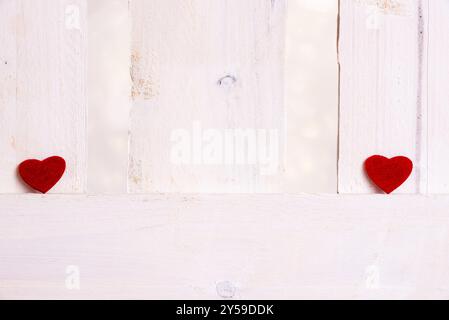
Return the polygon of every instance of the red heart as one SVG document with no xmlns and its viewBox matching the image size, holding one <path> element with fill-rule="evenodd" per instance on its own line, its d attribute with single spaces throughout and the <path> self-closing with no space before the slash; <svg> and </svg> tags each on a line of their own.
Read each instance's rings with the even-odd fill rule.
<svg viewBox="0 0 449 320">
<path fill-rule="evenodd" d="M 387 194 L 391 193 L 403 184 L 411 175 L 413 168 L 413 163 L 410 159 L 401 156 L 390 159 L 379 155 L 375 155 L 367 159 L 365 163 L 365 169 L 367 174 L 374 183 Z"/>
<path fill-rule="evenodd" d="M 59 181 L 62 177 L 65 171 L 66 167 L 66 163 L 64 159 L 60 157 L 54 156 L 56 157 L 51 157 L 42 161 L 36 160 L 29 160 L 25 161 L 19 165 L 19 173 L 24 182 L 34 189 L 44 194 L 51 190 Z"/>
</svg>

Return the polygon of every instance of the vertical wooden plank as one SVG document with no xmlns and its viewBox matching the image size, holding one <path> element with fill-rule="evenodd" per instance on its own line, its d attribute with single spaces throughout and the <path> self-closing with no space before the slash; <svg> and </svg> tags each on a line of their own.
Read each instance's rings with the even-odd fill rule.
<svg viewBox="0 0 449 320">
<path fill-rule="evenodd" d="M 0 192 L 17 190 L 17 182 L 15 178 L 15 166 L 17 161 L 15 154 L 16 143 L 14 122 L 16 122 L 16 101 L 17 103 L 16 88 L 17 53 L 16 40 L 17 23 L 16 14 L 18 1 L 0 1 L 0 41 L 2 48 L 0 51 L 0 150 L 1 154 L 0 159 Z"/>
<path fill-rule="evenodd" d="M 366 0 L 342 0 L 340 11 L 340 29 L 339 56 L 341 67 L 339 182 L 339 193 L 372 193 L 376 191 L 367 180 L 363 170 L 364 159 L 374 154 L 380 154 L 390 157 L 402 154 L 412 159 L 416 165 L 413 175 L 397 192 L 401 193 L 425 193 L 427 189 L 427 143 L 425 81 L 426 68 L 425 63 L 425 16 L 427 0 L 370 1 Z"/>
<path fill-rule="evenodd" d="M 232 0 L 191 1 L 131 0 L 132 30 L 132 56 L 133 104 L 131 114 L 129 179 L 129 191 L 133 193 L 159 192 L 279 192 L 283 166 L 284 117 L 282 60 L 284 43 L 285 1 L 250 0 L 246 1 Z"/>
<path fill-rule="evenodd" d="M 0 2 L 0 39 L 2 46 L 0 57 L 0 151 L 0 193 L 20 193 L 26 190 L 19 182 L 16 175 L 16 166 L 23 160 L 29 158 L 43 158 L 54 155 L 59 155 L 65 158 L 68 166 L 66 175 L 52 192 L 59 193 L 84 193 L 86 178 L 86 84 L 85 74 L 87 40 L 86 5 L 85 0 L 6 0 Z"/>
<path fill-rule="evenodd" d="M 429 136 L 429 193 L 449 193 L 449 154 L 448 150 L 449 140 L 449 132 L 448 128 L 449 118 L 449 41 L 448 33 L 449 29 L 449 2 L 442 0 L 433 0 L 429 2 L 429 14 L 428 33 L 429 37 L 428 52 L 428 74 Z"/>
</svg>

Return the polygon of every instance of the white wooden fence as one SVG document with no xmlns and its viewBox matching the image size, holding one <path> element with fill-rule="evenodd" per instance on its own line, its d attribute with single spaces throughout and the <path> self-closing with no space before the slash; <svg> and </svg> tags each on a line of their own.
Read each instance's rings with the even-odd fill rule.
<svg viewBox="0 0 449 320">
<path fill-rule="evenodd" d="M 282 195 L 285 140 L 284 79 L 283 75 L 285 20 L 289 5 L 283 0 L 193 0 L 131 0 L 129 4 L 132 39 L 130 58 L 132 111 L 130 115 L 128 196 L 87 196 L 87 89 L 87 9 L 86 0 L 0 0 L 0 194 L 0 256 L 0 298 L 373 298 L 449 298 L 449 196 L 430 194 L 449 193 L 448 153 L 446 149 L 449 95 L 449 46 L 445 28 L 449 26 L 449 1 L 439 0 L 340 1 L 339 56 L 340 70 L 339 195 Z M 213 162 L 217 155 L 191 143 L 189 156 L 180 163 L 174 163 L 173 145 L 187 129 L 193 142 L 196 130 L 212 139 L 243 128 L 265 133 L 265 150 L 275 144 L 278 156 L 268 175 L 259 158 L 236 164 L 237 155 L 221 155 L 222 162 Z M 376 154 L 409 156 L 417 166 L 412 177 L 392 196 L 377 195 L 363 174 L 362 163 L 368 156 Z M 15 174 L 18 163 L 27 158 L 42 158 L 55 154 L 66 158 L 69 170 L 50 196 L 28 195 Z"/>
</svg>

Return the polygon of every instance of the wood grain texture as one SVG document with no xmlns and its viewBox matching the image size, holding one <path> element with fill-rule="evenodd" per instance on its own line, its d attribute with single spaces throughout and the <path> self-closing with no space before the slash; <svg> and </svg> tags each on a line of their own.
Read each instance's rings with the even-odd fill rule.
<svg viewBox="0 0 449 320">
<path fill-rule="evenodd" d="M 427 59 L 426 52 L 428 0 L 368 1 L 341 0 L 340 13 L 340 36 L 339 49 L 341 69 L 339 188 L 340 193 L 372 193 L 376 192 L 367 179 L 363 170 L 363 161 L 374 153 L 390 157 L 400 155 L 406 156 L 413 160 L 415 167 L 413 175 L 397 192 L 404 193 L 427 193 L 427 96 L 426 87 Z"/>
<path fill-rule="evenodd" d="M 154 0 L 132 0 L 130 4 L 132 23 L 132 51 L 133 105 L 131 113 L 129 181 L 129 191 L 133 193 L 166 192 L 273 192 L 280 191 L 280 180 L 283 169 L 284 120 L 283 91 L 283 63 L 285 16 L 285 1 L 247 0 L 176 1 Z M 235 154 L 228 153 L 224 150 L 237 150 L 236 146 L 226 149 L 227 143 L 233 139 L 234 130 L 248 130 L 252 134 L 264 129 L 266 134 L 275 131 L 275 137 L 266 141 L 278 142 L 278 148 L 275 152 L 274 173 L 264 174 L 261 169 L 263 162 L 244 159 L 240 162 Z M 180 132 L 190 145 L 186 161 L 180 163 L 172 161 L 173 150 L 180 146 Z M 243 150 L 243 154 L 256 150 L 263 153 L 265 146 L 262 135 L 255 145 Z M 223 143 L 222 147 L 210 151 L 213 142 Z M 205 157 L 213 157 L 213 161 L 205 161 Z M 230 140 L 226 140 L 225 134 L 230 134 Z"/>
<path fill-rule="evenodd" d="M 85 191 L 86 175 L 86 62 L 87 37 L 86 4 L 85 0 L 4 0 L 0 2 L 0 41 L 2 45 L 0 58 L 0 193 L 22 193 L 27 190 L 19 183 L 16 173 L 17 164 L 28 158 L 44 158 L 55 155 L 63 156 L 68 162 L 68 170 L 62 181 L 53 189 L 54 193 L 80 193 Z"/>
<path fill-rule="evenodd" d="M 271 195 L 193 195 L 177 196 L 153 195 L 148 196 L 96 197 L 74 196 L 0 196 L 0 298 L 76 299 L 111 298 L 174 299 L 219 299 L 224 297 L 239 299 L 319 298 L 358 299 L 449 298 L 449 218 L 447 214 L 448 196 L 305 196 Z M 79 268 L 80 290 L 68 290 L 65 284 L 72 268 Z"/>
<path fill-rule="evenodd" d="M 429 127 L 428 137 L 429 159 L 428 175 L 429 193 L 449 193 L 449 154 L 448 150 L 449 140 L 449 62 L 447 58 L 449 55 L 449 39 L 447 35 L 447 31 L 449 27 L 449 2 L 442 0 L 429 0 L 428 21 L 428 57 L 427 68 L 428 72 L 427 77 L 428 103 L 429 114 L 428 119 Z"/>
</svg>

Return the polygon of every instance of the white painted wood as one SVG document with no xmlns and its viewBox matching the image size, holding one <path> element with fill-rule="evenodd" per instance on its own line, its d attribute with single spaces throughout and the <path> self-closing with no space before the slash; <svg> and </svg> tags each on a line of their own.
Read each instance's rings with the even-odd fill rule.
<svg viewBox="0 0 449 320">
<path fill-rule="evenodd" d="M 27 191 L 18 180 L 16 170 L 18 164 L 28 158 L 44 158 L 55 155 L 63 156 L 68 164 L 68 170 L 62 181 L 53 189 L 54 193 L 84 193 L 86 180 L 86 51 L 87 45 L 86 0 L 2 0 L 0 6 L 0 106 L 0 193 L 21 193 Z"/>
<path fill-rule="evenodd" d="M 340 31 L 339 56 L 341 67 L 339 193 L 372 193 L 376 192 L 365 176 L 363 166 L 365 159 L 374 154 L 381 154 L 389 157 L 400 155 L 409 157 L 415 164 L 414 174 L 397 192 L 402 193 L 427 193 L 427 126 L 426 57 L 427 47 L 426 42 L 427 0 L 369 1 L 342 0 L 340 11 Z"/>
<path fill-rule="evenodd" d="M 318 298 L 358 299 L 363 298 L 430 298 L 449 299 L 449 219 L 447 212 L 449 196 L 393 196 L 221 195 L 149 196 L 99 197 L 71 196 L 0 196 L 0 298 L 76 299 L 80 298 L 209 299 L 232 297 L 237 299 Z M 79 270 L 80 290 L 67 290 L 65 283 L 77 284 L 73 277 Z"/>
<path fill-rule="evenodd" d="M 428 83 L 429 129 L 428 143 L 429 147 L 429 165 L 428 169 L 429 185 L 429 192 L 434 193 L 449 193 L 449 154 L 448 150 L 449 140 L 449 62 L 447 58 L 449 55 L 449 40 L 447 34 L 449 26 L 449 2 L 442 0 L 430 0 L 429 4 L 428 37 Z"/>
<path fill-rule="evenodd" d="M 279 192 L 283 166 L 284 125 L 283 86 L 283 58 L 285 19 L 285 1 L 250 0 L 246 1 L 198 0 L 191 1 L 133 0 L 130 3 L 132 23 L 132 64 L 131 73 L 133 78 L 130 141 L 129 186 L 130 193 L 169 192 Z M 276 134 L 266 144 L 262 136 L 248 148 L 228 147 L 235 130 L 250 130 L 250 135 L 263 131 Z M 249 151 L 259 156 L 276 141 L 271 161 L 261 158 L 239 161 L 233 151 L 242 150 L 241 155 L 245 156 Z M 186 158 L 173 162 L 172 154 L 179 155 L 179 150 Z M 180 150 L 183 142 L 187 150 Z"/>
</svg>

